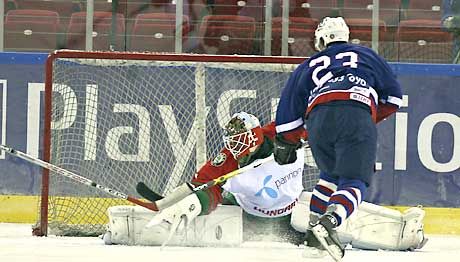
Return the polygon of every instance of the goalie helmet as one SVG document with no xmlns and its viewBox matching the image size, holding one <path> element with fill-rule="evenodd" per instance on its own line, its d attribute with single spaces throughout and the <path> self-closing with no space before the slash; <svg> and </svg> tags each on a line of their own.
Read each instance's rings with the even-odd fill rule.
<svg viewBox="0 0 460 262">
<path fill-rule="evenodd" d="M 242 157 L 248 156 L 252 153 L 256 151 L 263 142 L 264 138 L 261 126 L 259 120 L 254 115 L 244 112 L 240 112 L 233 115 L 231 119 L 225 127 L 225 133 L 223 138 L 224 142 L 225 148 L 228 149 L 233 156 L 237 160 L 244 158 Z"/>
<path fill-rule="evenodd" d="M 315 48 L 319 51 L 324 50 L 330 43 L 337 42 L 348 42 L 349 38 L 349 29 L 345 21 L 342 17 L 325 17 L 318 26 L 315 32 L 315 41 L 314 39 Z"/>
</svg>

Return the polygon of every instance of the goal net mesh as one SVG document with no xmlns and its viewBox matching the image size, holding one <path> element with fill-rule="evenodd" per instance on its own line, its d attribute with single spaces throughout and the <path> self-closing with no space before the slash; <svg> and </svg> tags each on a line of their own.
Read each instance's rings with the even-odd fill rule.
<svg viewBox="0 0 460 262">
<path fill-rule="evenodd" d="M 50 162 L 94 181 L 99 184 L 133 196 L 138 196 L 135 190 L 136 183 L 142 181 L 158 193 L 167 194 L 177 186 L 191 179 L 195 172 L 206 160 L 215 156 L 222 148 L 223 127 L 230 119 L 232 114 L 241 111 L 249 112 L 257 116 L 263 125 L 273 121 L 281 90 L 296 65 L 283 63 L 283 58 L 276 63 L 206 62 L 206 57 L 201 61 L 190 62 L 180 61 L 155 61 L 116 59 L 55 58 L 52 65 L 52 86 L 51 113 Z M 106 212 L 108 207 L 128 203 L 100 191 L 51 172 L 49 179 L 48 234 L 65 235 L 97 235 L 103 233 L 108 219 Z M 309 151 L 307 153 L 303 187 L 311 190 L 318 178 L 318 171 Z"/>
</svg>

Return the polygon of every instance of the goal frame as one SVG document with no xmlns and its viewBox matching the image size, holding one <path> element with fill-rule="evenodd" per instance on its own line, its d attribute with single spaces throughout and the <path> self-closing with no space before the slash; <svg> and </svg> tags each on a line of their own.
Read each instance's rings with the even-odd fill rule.
<svg viewBox="0 0 460 262">
<path fill-rule="evenodd" d="M 244 55 L 218 55 L 196 54 L 158 53 L 115 52 L 109 52 L 65 50 L 56 50 L 48 56 L 45 65 L 45 86 L 44 109 L 43 153 L 42 158 L 45 162 L 50 162 L 51 132 L 52 98 L 53 74 L 53 67 L 55 59 L 66 58 L 97 59 L 120 60 L 136 60 L 159 61 L 201 62 L 219 62 L 242 63 L 292 64 L 293 65 L 302 63 L 307 57 L 260 56 Z M 38 224 L 33 229 L 32 234 L 36 236 L 47 236 L 48 232 L 48 215 L 50 174 L 48 169 L 42 169 L 42 176 Z"/>
</svg>

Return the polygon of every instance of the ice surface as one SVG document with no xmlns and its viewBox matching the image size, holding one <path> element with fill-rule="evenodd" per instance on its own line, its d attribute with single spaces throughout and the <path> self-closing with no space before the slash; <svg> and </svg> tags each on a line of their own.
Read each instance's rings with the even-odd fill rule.
<svg viewBox="0 0 460 262">
<path fill-rule="evenodd" d="M 254 242 L 246 243 L 240 248 L 201 248 L 179 247 L 167 247 L 162 250 L 158 247 L 104 245 L 103 241 L 98 238 L 58 237 L 54 236 L 44 237 L 31 237 L 31 225 L 0 223 L 0 262 L 87 262 L 173 262 L 179 261 L 184 262 L 197 261 L 240 262 L 244 261 L 253 262 L 272 262 L 333 261 L 330 257 L 319 259 L 306 259 L 301 256 L 302 249 L 289 244 L 269 242 Z M 343 262 L 381 262 L 411 262 L 449 262 L 460 261 L 460 236 L 436 235 L 428 235 L 429 241 L 423 249 L 413 252 L 368 251 L 356 250 L 347 250 Z"/>
</svg>

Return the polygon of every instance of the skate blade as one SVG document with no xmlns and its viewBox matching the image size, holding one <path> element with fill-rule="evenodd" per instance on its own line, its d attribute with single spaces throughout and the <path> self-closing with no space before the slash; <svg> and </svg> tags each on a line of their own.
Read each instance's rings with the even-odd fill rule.
<svg viewBox="0 0 460 262">
<path fill-rule="evenodd" d="M 327 256 L 328 253 L 324 250 L 319 249 L 314 247 L 307 247 L 309 246 L 305 247 L 302 253 L 302 257 L 307 258 L 322 258 L 326 256 Z"/>
<path fill-rule="evenodd" d="M 317 238 L 318 240 L 321 244 L 326 250 L 329 255 L 337 262 L 341 261 L 342 257 L 342 252 L 339 247 L 338 247 L 334 245 L 328 245 L 326 238 L 329 237 L 329 234 L 325 228 L 320 224 L 319 224 L 312 228 L 313 235 L 314 234 Z"/>
</svg>

